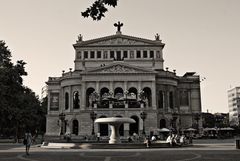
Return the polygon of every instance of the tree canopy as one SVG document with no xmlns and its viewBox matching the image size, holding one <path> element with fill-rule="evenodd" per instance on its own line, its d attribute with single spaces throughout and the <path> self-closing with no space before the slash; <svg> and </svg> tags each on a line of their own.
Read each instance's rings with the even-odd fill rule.
<svg viewBox="0 0 240 161">
<path fill-rule="evenodd" d="M 106 6 L 110 6 L 114 7 L 117 6 L 117 1 L 119 0 L 96 0 L 94 3 L 83 12 L 81 12 L 82 16 L 85 18 L 90 16 L 93 20 L 101 20 L 102 17 L 105 17 L 105 14 L 108 10 Z"/>
<path fill-rule="evenodd" d="M 25 64 L 26 64 L 23 60 L 19 60 L 15 65 L 11 61 L 11 52 L 6 45 L 5 41 L 0 41 L 0 135 L 4 136 L 5 135 L 9 136 L 11 135 L 17 137 L 21 136 L 24 132 L 23 130 L 27 128 L 31 129 L 32 131 L 39 130 L 41 131 L 40 127 L 45 117 L 46 110 L 43 108 L 47 108 L 45 106 L 41 106 L 40 102 L 38 98 L 32 90 L 27 87 L 23 86 L 23 76 L 27 76 L 27 72 L 25 70 Z"/>
</svg>

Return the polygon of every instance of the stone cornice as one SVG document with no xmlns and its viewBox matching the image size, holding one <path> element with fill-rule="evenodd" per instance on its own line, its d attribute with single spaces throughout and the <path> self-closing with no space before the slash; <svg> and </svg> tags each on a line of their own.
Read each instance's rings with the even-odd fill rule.
<svg viewBox="0 0 240 161">
<path fill-rule="evenodd" d="M 85 41 L 80 41 L 73 45 L 75 47 L 73 48 L 80 47 L 85 47 L 89 46 L 93 47 L 106 46 L 106 47 L 111 46 L 111 47 L 118 46 L 140 46 L 138 47 L 147 46 L 151 46 L 153 47 L 160 46 L 163 48 L 165 44 L 160 41 L 145 39 L 137 37 L 125 35 L 119 34 L 115 34 L 117 35 L 112 35 L 104 37 L 94 39 Z M 116 39 L 122 40 L 124 41 L 119 41 Z M 114 42 L 115 39 L 118 42 Z M 126 41 L 129 40 L 129 42 L 123 42 Z"/>
</svg>

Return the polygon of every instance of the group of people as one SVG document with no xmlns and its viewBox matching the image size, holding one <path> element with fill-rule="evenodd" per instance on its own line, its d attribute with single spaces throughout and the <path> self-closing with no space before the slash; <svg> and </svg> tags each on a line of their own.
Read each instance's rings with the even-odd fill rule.
<svg viewBox="0 0 240 161">
<path fill-rule="evenodd" d="M 171 147 L 172 146 L 181 146 L 187 144 L 187 141 L 185 135 L 181 135 L 170 133 L 166 140 L 166 143 L 169 143 Z M 147 136 L 145 137 L 144 142 L 144 143 L 148 149 L 150 147 L 152 142 L 157 141 L 157 137 L 154 135 L 150 136 L 152 137 Z"/>
<path fill-rule="evenodd" d="M 186 139 L 185 135 L 181 135 L 175 134 L 170 133 L 170 134 L 167 138 L 166 142 L 170 144 L 170 146 L 172 146 L 176 145 L 181 146 L 185 144 L 186 144 Z"/>
</svg>

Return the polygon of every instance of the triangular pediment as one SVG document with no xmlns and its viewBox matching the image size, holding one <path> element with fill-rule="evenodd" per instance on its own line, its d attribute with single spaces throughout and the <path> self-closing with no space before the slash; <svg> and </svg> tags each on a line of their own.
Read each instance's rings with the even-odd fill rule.
<svg viewBox="0 0 240 161">
<path fill-rule="evenodd" d="M 146 69 L 141 67 L 138 67 L 130 65 L 123 63 L 112 63 L 112 64 L 101 67 L 96 68 L 88 70 L 85 72 L 89 74 L 94 73 L 100 74 L 101 73 L 110 73 L 112 74 L 117 73 L 115 74 L 124 73 L 122 74 L 127 73 L 140 73 L 138 74 L 143 73 L 153 74 L 156 72 L 150 69 Z"/>
<path fill-rule="evenodd" d="M 83 41 L 79 41 L 74 45 L 75 47 L 80 46 L 120 46 L 139 45 L 143 46 L 148 45 L 165 45 L 159 40 L 160 41 L 146 39 L 130 36 L 119 34 L 115 34 L 117 35 L 113 35 L 105 37 L 95 39 L 91 40 Z"/>
</svg>

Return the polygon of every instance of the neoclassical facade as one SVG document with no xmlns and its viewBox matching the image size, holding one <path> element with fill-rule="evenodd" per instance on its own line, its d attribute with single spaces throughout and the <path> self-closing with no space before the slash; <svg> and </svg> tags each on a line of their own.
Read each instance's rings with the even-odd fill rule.
<svg viewBox="0 0 240 161">
<path fill-rule="evenodd" d="M 163 49 L 165 44 L 160 39 L 158 33 L 153 40 L 135 37 L 122 34 L 119 28 L 116 34 L 104 37 L 84 41 L 81 35 L 73 46 L 75 50 L 75 68 L 63 73 L 60 77 L 50 77 L 46 83 L 48 86 L 48 104 L 47 125 L 46 136 L 58 136 L 62 133 L 69 132 L 74 136 L 90 135 L 99 132 L 103 136 L 107 136 L 111 134 L 108 125 L 102 124 L 92 124 L 95 118 L 111 117 L 115 116 L 132 118 L 137 122 L 133 124 L 124 124 L 120 129 L 120 134 L 124 136 L 130 135 L 134 133 L 140 134 L 145 133 L 148 135 L 156 130 L 164 127 L 179 130 L 186 128 L 193 127 L 201 128 L 201 121 L 195 117 L 201 113 L 200 81 L 198 76 L 192 72 L 188 72 L 182 76 L 177 76 L 175 71 L 169 71 L 168 68 L 164 68 Z"/>
</svg>

